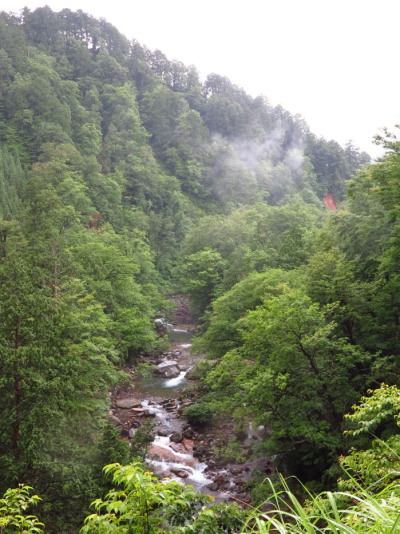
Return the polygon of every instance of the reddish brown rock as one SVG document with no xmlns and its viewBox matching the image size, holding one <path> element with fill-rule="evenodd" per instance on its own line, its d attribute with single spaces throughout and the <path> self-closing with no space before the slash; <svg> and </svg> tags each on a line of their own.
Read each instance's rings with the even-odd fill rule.
<svg viewBox="0 0 400 534">
<path fill-rule="evenodd" d="M 183 438 L 182 442 L 181 443 L 186 452 L 188 452 L 192 453 L 194 448 L 194 440 L 186 438 Z"/>
</svg>

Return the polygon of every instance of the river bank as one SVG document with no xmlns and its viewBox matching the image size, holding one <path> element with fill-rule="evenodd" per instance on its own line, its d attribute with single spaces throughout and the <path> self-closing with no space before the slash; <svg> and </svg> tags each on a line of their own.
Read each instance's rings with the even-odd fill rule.
<svg viewBox="0 0 400 534">
<path fill-rule="evenodd" d="M 112 395 L 112 404 L 110 412 L 110 420 L 120 429 L 121 437 L 128 440 L 133 438 L 137 429 L 149 418 L 154 426 L 155 438 L 149 450 L 147 460 L 154 471 L 162 477 L 174 478 L 184 483 L 193 485 L 197 491 L 213 495 L 216 500 L 237 500 L 243 504 L 251 502 L 248 482 L 255 471 L 269 475 L 273 472 L 273 465 L 266 459 L 253 459 L 252 448 L 262 435 L 262 429 L 254 430 L 250 427 L 246 433 L 236 434 L 232 419 L 226 418 L 200 426 L 190 426 L 182 416 L 183 409 L 193 403 L 196 396 L 194 389 L 196 382 L 190 379 L 188 373 L 201 357 L 190 354 L 191 338 L 195 330 L 195 324 L 186 297 L 176 296 L 172 298 L 177 308 L 172 312 L 172 322 L 169 326 L 165 321 L 159 321 L 168 332 L 169 348 L 158 356 L 146 357 L 141 360 L 152 366 L 150 376 L 138 377 L 136 373 L 137 363 L 124 369 L 130 379 L 128 384 L 115 390 Z M 224 455 L 223 451 L 227 451 L 227 446 L 234 439 L 237 444 L 236 449 L 238 453 L 235 458 Z"/>
</svg>

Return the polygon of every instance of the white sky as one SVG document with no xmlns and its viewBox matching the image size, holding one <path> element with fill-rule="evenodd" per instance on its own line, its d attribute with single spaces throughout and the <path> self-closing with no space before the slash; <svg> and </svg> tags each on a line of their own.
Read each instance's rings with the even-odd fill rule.
<svg viewBox="0 0 400 534">
<path fill-rule="evenodd" d="M 211 71 L 225 76 L 253 96 L 264 94 L 274 106 L 279 104 L 292 113 L 302 115 L 314 133 L 344 144 L 351 139 L 355 145 L 375 156 L 381 152 L 371 140 L 384 126 L 394 131 L 394 125 L 400 122 L 400 93 L 399 42 L 400 0 L 246 0 L 202 0 L 195 2 L 188 0 L 143 0 L 128 3 L 122 0 L 50 0 L 41 2 L 36 0 L 0 0 L 0 10 L 18 12 L 26 5 L 32 10 L 46 4 L 56 11 L 63 8 L 80 9 L 97 17 L 104 17 L 130 39 L 134 38 L 151 49 L 159 49 L 170 59 L 177 59 L 188 65 L 195 65 L 203 80 Z"/>
</svg>

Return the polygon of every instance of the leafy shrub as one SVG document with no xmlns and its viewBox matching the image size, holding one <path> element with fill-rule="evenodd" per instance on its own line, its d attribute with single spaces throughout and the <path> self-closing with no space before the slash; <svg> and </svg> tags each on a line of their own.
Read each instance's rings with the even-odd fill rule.
<svg viewBox="0 0 400 534">
<path fill-rule="evenodd" d="M 194 425 L 198 425 L 206 423 L 212 420 L 214 415 L 214 411 L 211 406 L 205 403 L 199 402 L 200 403 L 195 403 L 187 407 L 183 410 L 183 416 L 187 419 L 190 424 Z"/>
<path fill-rule="evenodd" d="M 122 466 L 118 464 L 112 464 L 104 468 L 105 473 L 112 476 L 112 480 L 114 487 L 106 496 L 104 500 L 98 498 L 91 504 L 95 509 L 95 513 L 89 515 L 86 519 L 80 534 L 119 533 L 155 534 L 163 532 L 178 534 L 235 534 L 239 532 L 245 522 L 247 514 L 236 504 L 221 503 L 213 505 L 211 496 L 197 494 L 191 486 L 186 486 L 172 480 L 166 480 L 160 483 L 152 473 L 145 471 L 137 464 Z"/>
<path fill-rule="evenodd" d="M 234 462 L 241 463 L 245 462 L 246 458 L 242 449 L 241 444 L 232 437 L 228 442 L 220 447 L 214 449 L 214 453 L 218 456 L 223 458 L 227 458 L 234 461 Z"/>
<path fill-rule="evenodd" d="M 153 366 L 147 363 L 138 363 L 136 366 L 135 371 L 138 377 L 147 378 L 152 376 L 153 372 Z"/>
<path fill-rule="evenodd" d="M 8 489 L 0 500 L 0 533 L 15 532 L 22 532 L 26 534 L 39 534 L 43 533 L 41 527 L 45 526 L 34 516 L 25 514 L 26 509 L 32 505 L 36 505 L 41 499 L 36 495 L 31 495 L 33 489 L 29 486 L 20 484 L 18 488 L 14 489 Z"/>
</svg>

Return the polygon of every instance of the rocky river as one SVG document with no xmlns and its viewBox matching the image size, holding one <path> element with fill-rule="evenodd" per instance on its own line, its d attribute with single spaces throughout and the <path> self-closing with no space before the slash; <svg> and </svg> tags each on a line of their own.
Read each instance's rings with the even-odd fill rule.
<svg viewBox="0 0 400 534">
<path fill-rule="evenodd" d="M 147 461 L 153 470 L 162 477 L 173 478 L 183 483 L 193 485 L 197 491 L 213 495 L 217 501 L 233 499 L 244 504 L 250 501 L 247 483 L 255 470 L 269 476 L 273 471 L 273 464 L 266 459 L 253 459 L 252 448 L 262 435 L 263 429 L 252 430 L 251 424 L 245 433 L 235 434 L 233 422 L 227 419 L 200 427 L 191 427 L 182 416 L 182 410 L 193 402 L 190 392 L 195 383 L 190 378 L 190 372 L 201 357 L 190 354 L 191 340 L 195 328 L 188 307 L 187 299 L 183 297 L 173 297 L 177 306 L 170 325 L 163 319 L 157 319 L 160 330 L 167 330 L 170 347 L 159 356 L 144 359 L 152 365 L 150 376 L 138 377 L 135 372 L 136 364 L 124 369 L 131 378 L 129 384 L 114 391 L 109 415 L 111 420 L 120 430 L 122 438 L 129 440 L 133 438 L 137 430 L 149 417 L 153 423 L 155 436 L 148 453 Z M 240 461 L 224 456 L 221 452 L 229 439 L 235 437 L 240 445 Z"/>
</svg>

